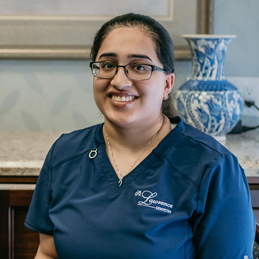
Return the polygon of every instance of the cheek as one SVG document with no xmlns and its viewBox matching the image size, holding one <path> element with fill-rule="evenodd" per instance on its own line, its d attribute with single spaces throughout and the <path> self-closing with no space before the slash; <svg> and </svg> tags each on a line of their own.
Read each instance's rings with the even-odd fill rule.
<svg viewBox="0 0 259 259">
<path fill-rule="evenodd" d="M 145 95 L 145 99 L 143 101 L 143 105 L 148 108 L 151 113 L 155 113 L 157 111 L 162 107 L 163 97 L 163 91 L 161 87 L 161 85 L 155 84 L 154 85 L 150 86 L 152 85 L 146 86 L 149 87 L 146 91 L 144 95 Z"/>
<path fill-rule="evenodd" d="M 152 95 L 154 99 L 158 100 L 158 101 L 163 98 L 163 96 L 165 89 L 165 81 L 162 79 L 157 79 L 159 80 L 155 80 L 152 82 L 152 86 L 151 84 L 149 85 L 147 91 L 148 89 L 149 95 Z"/>
<path fill-rule="evenodd" d="M 94 92 L 98 90 L 98 88 L 99 90 L 101 86 L 101 82 L 97 79 L 99 78 L 94 77 L 93 80 L 93 90 Z"/>
<path fill-rule="evenodd" d="M 103 97 L 101 85 L 97 84 L 98 83 L 93 82 L 93 95 L 96 105 L 97 103 L 98 108 L 102 102 Z"/>
<path fill-rule="evenodd" d="M 98 87 L 94 81 L 96 80 L 93 80 L 93 94 L 95 101 L 97 96 L 98 91 Z"/>
<path fill-rule="evenodd" d="M 93 92 L 95 96 L 96 94 L 96 98 L 98 94 L 104 93 L 109 84 L 109 81 L 107 80 L 101 79 L 101 80 L 97 78 L 94 78 L 93 81 Z"/>
</svg>

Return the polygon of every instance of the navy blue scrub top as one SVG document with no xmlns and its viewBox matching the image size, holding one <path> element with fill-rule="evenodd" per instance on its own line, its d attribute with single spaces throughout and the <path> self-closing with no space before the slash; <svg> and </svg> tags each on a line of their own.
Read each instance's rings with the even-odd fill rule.
<svg viewBox="0 0 259 259">
<path fill-rule="evenodd" d="M 181 259 L 222 259 L 226 258 L 245 259 L 252 258 L 252 253 L 255 228 L 255 221 L 251 205 L 249 189 L 244 172 L 234 155 L 212 138 L 183 122 L 178 116 L 170 120 L 177 125 L 148 156 L 124 178 L 122 186 L 118 186 L 118 178 L 107 156 L 102 130 L 102 124 L 62 135 L 54 144 L 48 153 L 39 177 L 25 223 L 28 228 L 47 235 L 53 235 L 57 252 L 60 259 L 170 259 L 174 258 Z"/>
</svg>

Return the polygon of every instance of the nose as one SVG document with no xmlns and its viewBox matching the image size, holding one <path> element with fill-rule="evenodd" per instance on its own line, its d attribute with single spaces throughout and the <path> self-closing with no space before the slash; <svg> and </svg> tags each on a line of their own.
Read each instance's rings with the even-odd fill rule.
<svg viewBox="0 0 259 259">
<path fill-rule="evenodd" d="M 127 77 L 124 67 L 119 67 L 118 65 L 117 71 L 114 77 L 112 78 L 111 83 L 113 86 L 119 89 L 123 89 L 131 86 L 132 84 L 131 80 Z"/>
</svg>

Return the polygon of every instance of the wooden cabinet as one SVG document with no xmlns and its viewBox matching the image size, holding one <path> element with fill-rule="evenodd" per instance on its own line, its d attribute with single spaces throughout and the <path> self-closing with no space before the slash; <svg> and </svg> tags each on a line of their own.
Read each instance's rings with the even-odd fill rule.
<svg viewBox="0 0 259 259">
<path fill-rule="evenodd" d="M 2 190 L 0 193 L 0 205 L 2 211 L 0 217 L 0 253 L 2 259 L 19 259 L 31 259 L 35 256 L 37 248 L 39 242 L 38 238 L 38 234 L 28 229 L 24 226 L 24 222 L 33 192 L 33 190 Z"/>
<path fill-rule="evenodd" d="M 32 197 L 33 191 L 33 186 L 32 184 L 36 183 L 36 177 L 0 177 L 0 183 L 9 185 L 10 183 L 15 184 L 19 183 L 15 190 L 10 189 L 6 189 L 0 190 L 0 206 L 1 210 L 0 217 L 0 259 L 31 259 L 35 256 L 39 242 L 39 237 L 38 233 L 30 230 L 24 226 L 24 223 L 28 208 Z M 24 187 L 24 184 L 32 188 L 25 189 L 19 188 L 19 185 Z"/>
<path fill-rule="evenodd" d="M 0 206 L 1 210 L 0 217 L 0 259 L 33 259 L 37 250 L 39 240 L 38 239 L 38 234 L 28 229 L 23 225 L 33 192 L 33 190 L 23 190 L 18 188 L 17 190 L 0 190 Z M 248 180 L 251 192 L 253 208 L 258 222 L 259 222 L 259 177 L 248 177 Z M 36 178 L 21 177 L 17 178 L 0 178 L 0 183 L 12 183 L 33 184 L 36 182 Z"/>
</svg>

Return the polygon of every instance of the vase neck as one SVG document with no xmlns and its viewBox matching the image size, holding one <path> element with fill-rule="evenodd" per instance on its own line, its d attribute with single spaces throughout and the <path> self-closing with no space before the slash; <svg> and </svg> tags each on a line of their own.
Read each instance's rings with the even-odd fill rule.
<svg viewBox="0 0 259 259">
<path fill-rule="evenodd" d="M 224 66 L 225 54 L 229 43 L 231 39 L 227 38 L 191 38 L 193 39 L 187 38 L 187 40 L 190 46 L 192 54 L 192 74 L 191 79 L 196 80 L 224 80 L 225 78 Z"/>
</svg>

